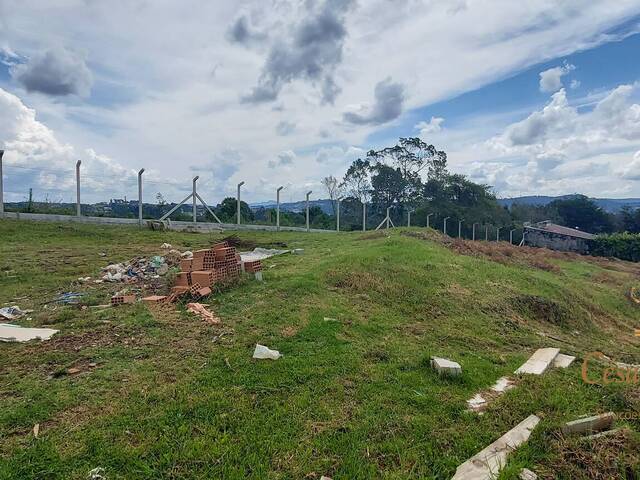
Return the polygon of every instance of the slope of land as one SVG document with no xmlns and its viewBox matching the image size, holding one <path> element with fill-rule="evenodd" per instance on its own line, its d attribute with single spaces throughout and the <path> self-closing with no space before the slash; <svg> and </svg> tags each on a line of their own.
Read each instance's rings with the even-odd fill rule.
<svg viewBox="0 0 640 480">
<path fill-rule="evenodd" d="M 259 244 L 279 242 L 305 250 L 303 255 L 282 255 L 265 261 L 264 283 L 247 279 L 210 297 L 207 302 L 222 320 L 222 326 L 208 325 L 186 313 L 183 306 L 150 312 L 143 304 L 104 309 L 89 306 L 103 304 L 122 285 L 78 283 L 78 276 L 99 277 L 100 268 L 110 263 L 161 253 L 160 245 L 167 241 L 180 250 L 202 248 L 226 235 L 148 232 L 130 228 L 43 224 L 0 220 L 0 304 L 35 310 L 21 325 L 47 325 L 61 332 L 43 343 L 0 344 L 0 479 L 85 479 L 91 469 L 102 466 L 108 479 L 189 478 L 319 479 L 322 474 L 338 479 L 450 478 L 460 464 L 534 412 L 543 419 L 527 443 L 511 455 L 501 478 L 515 478 L 523 466 L 535 471 L 543 478 L 635 478 L 640 472 L 640 398 L 637 385 L 588 385 L 581 379 L 581 361 L 588 352 L 599 350 L 618 362 L 640 363 L 640 340 L 633 333 L 640 325 L 640 307 L 625 296 L 638 281 L 638 265 L 482 243 L 453 242 L 424 229 L 345 234 L 239 233 L 240 238 Z M 482 416 L 467 412 L 466 400 L 519 366 L 538 348 L 552 346 L 579 358 L 571 367 L 521 379 L 519 385 L 494 401 Z M 624 415 L 627 432 L 595 443 L 564 439 L 558 431 L 563 422 L 610 410 Z M 441 378 L 428 368 L 431 354 L 453 359 L 462 365 L 463 376 L 453 379 Z M 276 361 L 257 361 L 250 358 L 256 342 L 279 350 L 284 356 Z M 56 305 L 54 296 L 66 291 L 86 292 L 80 305 Z M 33 438 L 33 424 L 39 424 L 39 438 Z"/>
</svg>

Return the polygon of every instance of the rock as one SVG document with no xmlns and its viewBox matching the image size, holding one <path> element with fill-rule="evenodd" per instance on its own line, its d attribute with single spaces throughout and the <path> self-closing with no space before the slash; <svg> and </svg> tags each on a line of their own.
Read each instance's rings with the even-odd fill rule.
<svg viewBox="0 0 640 480">
<path fill-rule="evenodd" d="M 456 362 L 446 359 L 433 356 L 435 357 L 431 357 L 431 366 L 441 375 L 445 375 L 456 376 L 462 374 L 462 370 L 460 365 Z"/>
<path fill-rule="evenodd" d="M 520 480 L 537 480 L 538 476 L 533 472 L 529 469 L 523 468 L 520 473 L 519 476 Z"/>
</svg>

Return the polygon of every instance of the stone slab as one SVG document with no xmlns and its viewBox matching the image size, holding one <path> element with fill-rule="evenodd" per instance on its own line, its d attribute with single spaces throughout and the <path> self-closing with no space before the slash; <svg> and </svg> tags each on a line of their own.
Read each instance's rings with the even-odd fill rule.
<svg viewBox="0 0 640 480">
<path fill-rule="evenodd" d="M 524 364 L 515 371 L 516 374 L 530 374 L 541 375 L 552 365 L 560 350 L 557 348 L 543 348 L 537 350 Z"/>
</svg>

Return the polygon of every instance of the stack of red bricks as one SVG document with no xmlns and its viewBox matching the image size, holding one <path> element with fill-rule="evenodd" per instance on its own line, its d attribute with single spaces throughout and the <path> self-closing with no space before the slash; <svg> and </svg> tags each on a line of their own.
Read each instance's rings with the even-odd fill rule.
<svg viewBox="0 0 640 480">
<path fill-rule="evenodd" d="M 212 248 L 195 251 L 192 259 L 182 260 L 180 264 L 182 272 L 178 274 L 172 292 L 179 295 L 189 292 L 194 297 L 198 298 L 203 297 L 211 293 L 211 289 L 214 285 L 239 276 L 241 260 L 234 246 L 229 246 L 227 242 L 216 243 Z"/>
</svg>

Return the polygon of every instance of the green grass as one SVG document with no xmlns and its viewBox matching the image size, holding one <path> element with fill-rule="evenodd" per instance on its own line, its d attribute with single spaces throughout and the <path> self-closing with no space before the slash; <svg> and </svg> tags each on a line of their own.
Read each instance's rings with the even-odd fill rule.
<svg viewBox="0 0 640 480">
<path fill-rule="evenodd" d="M 206 300 L 223 321 L 222 327 L 209 326 L 179 309 L 175 314 L 153 316 L 142 304 L 106 310 L 55 305 L 50 301 L 63 291 L 83 291 L 88 305 L 104 304 L 121 285 L 77 284 L 78 276 L 98 276 L 101 266 L 159 252 L 164 241 L 182 250 L 208 246 L 222 235 L 152 232 L 129 228 L 28 223 L 0 220 L 0 305 L 15 304 L 35 311 L 22 325 L 46 325 L 61 330 L 50 342 L 0 345 L 0 479 L 84 479 L 91 468 L 104 467 L 108 480 L 157 478 L 186 479 L 313 479 L 325 475 L 338 479 L 450 478 L 458 465 L 533 412 L 543 419 L 528 443 L 513 454 L 501 478 L 515 478 L 522 467 L 561 478 L 592 478 L 587 470 L 566 465 L 566 443 L 557 435 L 560 424 L 584 414 L 640 409 L 636 388 L 587 386 L 580 377 L 580 360 L 585 353 L 598 349 L 616 360 L 639 363 L 640 345 L 632 331 L 640 326 L 640 308 L 625 298 L 625 292 L 638 278 L 604 263 L 553 260 L 560 272 L 499 264 L 486 259 L 459 255 L 437 244 L 403 235 L 401 230 L 382 237 L 369 234 L 239 233 L 240 237 L 261 243 L 286 242 L 290 248 L 305 248 L 303 256 L 287 255 L 265 260 L 264 283 L 246 279 Z M 537 347 L 556 346 L 580 359 L 570 368 L 523 380 L 480 416 L 466 412 L 466 400 L 501 376 L 513 372 Z M 629 421 L 630 437 L 603 478 L 632 478 L 629 472 L 640 473 L 636 441 L 640 422 Z M 431 354 L 458 360 L 465 372 L 459 379 L 440 378 L 427 367 Z M 256 342 L 278 349 L 284 356 L 275 362 L 250 359 Z M 529 305 L 532 296 L 558 311 L 552 322 Z M 84 367 L 80 375 L 65 375 L 71 365 Z M 40 423 L 40 437 L 34 439 L 32 427 Z"/>
</svg>

